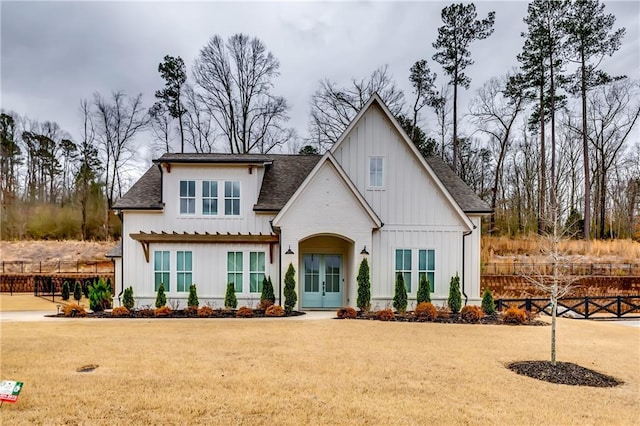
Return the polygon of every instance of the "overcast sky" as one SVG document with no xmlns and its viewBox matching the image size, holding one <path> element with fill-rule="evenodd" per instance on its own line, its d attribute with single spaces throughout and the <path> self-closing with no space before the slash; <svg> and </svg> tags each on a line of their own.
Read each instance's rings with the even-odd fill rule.
<svg viewBox="0 0 640 426">
<path fill-rule="evenodd" d="M 322 78 L 329 78 L 341 84 L 347 84 L 351 77 L 365 78 L 377 67 L 386 64 L 408 100 L 412 98 L 408 80 L 409 68 L 416 60 L 425 58 L 438 74 L 439 84 L 445 81 L 442 70 L 430 59 L 435 52 L 431 45 L 441 24 L 440 12 L 449 2 L 207 2 L 14 2 L 2 0 L 1 4 L 1 108 L 41 121 L 55 121 L 77 141 L 80 125 L 78 105 L 81 98 L 90 98 L 95 91 L 106 94 L 119 89 L 130 95 L 142 92 L 146 107 L 154 102 L 154 91 L 164 86 L 156 67 L 165 55 L 181 56 L 187 65 L 190 79 L 193 61 L 211 36 L 217 34 L 225 38 L 240 32 L 259 37 L 280 61 L 280 76 L 275 83 L 274 93 L 285 97 L 290 105 L 290 123 L 302 137 L 306 135 L 311 96 Z M 488 78 L 501 75 L 517 65 L 516 58 L 522 47 L 523 18 L 526 14 L 527 1 L 475 1 L 480 18 L 493 9 L 496 13 L 495 33 L 489 38 L 472 44 L 471 51 L 475 64 L 467 71 L 473 80 L 467 96 L 472 95 Z M 613 74 L 624 74 L 637 79 L 640 75 L 640 1 L 605 1 L 606 11 L 617 16 L 616 27 L 626 27 L 627 31 L 621 49 L 601 67 Z M 151 135 L 144 135 L 139 142 L 144 143 Z"/>
</svg>

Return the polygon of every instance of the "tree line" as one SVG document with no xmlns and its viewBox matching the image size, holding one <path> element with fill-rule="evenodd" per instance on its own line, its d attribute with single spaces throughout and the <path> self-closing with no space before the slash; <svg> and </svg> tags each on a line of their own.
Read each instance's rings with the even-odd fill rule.
<svg viewBox="0 0 640 426">
<path fill-rule="evenodd" d="M 117 238 L 120 229 L 109 208 L 130 184 L 130 168 L 140 144 L 136 139 L 143 131 L 153 134 L 152 152 L 198 152 L 265 153 L 278 151 L 320 153 L 330 148 L 373 93 L 378 93 L 423 155 L 440 155 L 495 211 L 485 225 L 488 232 L 515 236 L 534 232 L 543 233 L 550 217 L 558 215 L 573 235 L 580 238 L 640 237 L 640 144 L 637 121 L 640 114 L 640 84 L 627 76 L 611 75 L 601 68 L 604 59 L 617 53 L 626 31 L 615 26 L 615 19 L 598 0 L 545 1 L 535 0 L 528 5 L 518 66 L 483 83 L 472 95 L 466 112 L 460 108 L 459 94 L 472 86 L 467 70 L 474 65 L 471 48 L 476 41 L 492 37 L 495 12 L 479 18 L 474 4 L 451 4 L 443 9 L 431 58 L 418 59 L 407 72 L 412 94 L 405 96 L 385 64 L 364 77 L 354 76 L 348 83 L 321 79 L 312 97 L 307 136 L 299 135 L 287 125 L 289 106 L 285 98 L 274 93 L 274 80 L 279 74 L 279 62 L 259 38 L 237 33 L 226 40 L 215 34 L 200 51 L 190 70 L 179 56 L 166 55 L 157 67 L 165 85 L 156 91 L 154 105 L 144 106 L 141 93 L 131 96 L 119 91 L 80 100 L 78 112 L 83 127 L 74 137 L 49 120 L 41 123 L 4 110 L 0 117 L 0 194 L 2 205 L 2 238 Z M 437 63 L 443 71 L 441 78 L 433 69 Z"/>
</svg>

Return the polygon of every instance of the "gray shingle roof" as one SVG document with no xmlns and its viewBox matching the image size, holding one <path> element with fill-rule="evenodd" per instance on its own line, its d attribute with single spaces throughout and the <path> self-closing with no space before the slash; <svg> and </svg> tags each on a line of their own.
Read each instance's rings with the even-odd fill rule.
<svg viewBox="0 0 640 426">
<path fill-rule="evenodd" d="M 465 213 L 491 213 L 492 211 L 489 205 L 485 202 L 461 179 L 457 176 L 449 166 L 440 157 L 434 156 L 424 158 L 454 199 Z"/>
<path fill-rule="evenodd" d="M 254 206 L 255 211 L 279 211 L 287 202 L 322 157 L 318 155 L 244 154 L 165 154 L 155 163 L 192 163 L 245 164 L 260 163 L 265 164 L 265 174 L 257 202 Z M 131 188 L 127 193 L 114 204 L 114 209 L 162 209 L 161 196 L 161 176 L 158 165 L 153 165 Z M 427 157 L 427 162 L 461 208 L 465 213 L 491 213 L 491 208 L 474 193 L 452 170 L 440 157 Z"/>
<path fill-rule="evenodd" d="M 122 240 L 121 240 L 117 242 L 116 246 L 112 247 L 105 255 L 105 257 L 112 258 L 121 258 L 122 256 Z"/>
</svg>

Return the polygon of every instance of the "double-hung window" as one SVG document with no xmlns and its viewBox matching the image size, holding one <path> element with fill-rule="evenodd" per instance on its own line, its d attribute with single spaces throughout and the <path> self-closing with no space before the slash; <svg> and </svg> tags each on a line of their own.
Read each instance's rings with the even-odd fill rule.
<svg viewBox="0 0 640 426">
<path fill-rule="evenodd" d="M 189 291 L 189 288 L 192 283 L 192 251 L 177 251 L 177 263 L 177 292 L 184 292 Z"/>
<path fill-rule="evenodd" d="M 369 187 L 374 188 L 381 188 L 384 186 L 383 165 L 383 157 L 369 157 Z"/>
<path fill-rule="evenodd" d="M 231 283 L 234 284 L 235 291 L 239 293 L 243 292 L 243 252 L 227 252 L 227 283 Z"/>
<path fill-rule="evenodd" d="M 192 180 L 186 180 L 184 181 L 180 181 L 180 214 L 195 214 L 196 200 L 196 195 L 195 186 L 196 182 Z"/>
<path fill-rule="evenodd" d="M 262 292 L 263 286 L 263 280 L 265 276 L 265 252 L 250 252 L 249 254 L 250 260 L 249 264 L 250 270 L 249 269 L 250 285 L 250 292 L 254 293 L 258 293 Z"/>
<path fill-rule="evenodd" d="M 419 270 L 418 268 L 419 281 L 424 277 L 426 277 L 429 283 L 430 292 L 434 292 L 435 272 L 435 250 L 419 250 L 418 255 Z"/>
<path fill-rule="evenodd" d="M 404 283 L 408 293 L 412 291 L 411 274 L 412 276 L 412 258 L 410 249 L 396 249 L 395 258 L 395 274 L 394 279 L 397 280 L 398 274 L 402 274 L 404 281 Z"/>
<path fill-rule="evenodd" d="M 240 182 L 236 181 L 225 181 L 224 195 L 225 199 L 225 215 L 230 216 L 240 216 Z"/>
<path fill-rule="evenodd" d="M 202 181 L 202 215 L 218 215 L 218 181 Z"/>
<path fill-rule="evenodd" d="M 170 251 L 154 251 L 154 281 L 155 285 L 154 287 L 156 292 L 159 290 L 160 284 L 164 285 L 164 291 L 170 291 Z"/>
</svg>

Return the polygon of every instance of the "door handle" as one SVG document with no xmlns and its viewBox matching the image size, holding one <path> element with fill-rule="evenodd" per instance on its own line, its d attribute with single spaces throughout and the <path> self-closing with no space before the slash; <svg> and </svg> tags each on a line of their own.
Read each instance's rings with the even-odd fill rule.
<svg viewBox="0 0 640 426">
<path fill-rule="evenodd" d="M 325 283 L 323 280 L 322 287 L 322 296 L 325 296 Z"/>
</svg>

